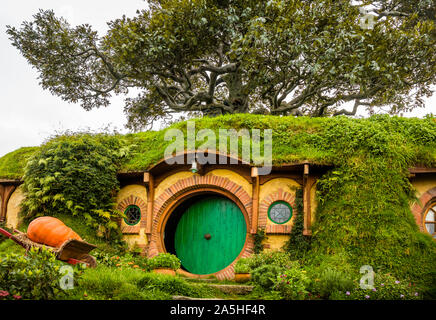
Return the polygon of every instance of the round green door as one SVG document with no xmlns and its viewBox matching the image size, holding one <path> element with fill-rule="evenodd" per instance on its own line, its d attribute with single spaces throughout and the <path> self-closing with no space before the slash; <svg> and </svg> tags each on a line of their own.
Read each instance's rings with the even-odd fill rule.
<svg viewBox="0 0 436 320">
<path fill-rule="evenodd" d="M 177 225 L 175 235 L 175 248 L 176 254 L 181 261 L 183 267 L 188 271 L 195 274 L 209 274 L 222 270 L 235 260 L 243 248 L 246 237 L 246 225 L 244 217 L 238 206 L 233 202 L 228 199 L 220 197 L 208 197 L 195 202 L 185 211 Z"/>
</svg>

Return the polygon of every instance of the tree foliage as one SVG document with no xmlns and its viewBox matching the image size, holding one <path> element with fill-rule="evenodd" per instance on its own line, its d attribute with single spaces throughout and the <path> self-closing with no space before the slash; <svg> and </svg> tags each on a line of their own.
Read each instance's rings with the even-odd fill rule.
<svg viewBox="0 0 436 320">
<path fill-rule="evenodd" d="M 434 1 L 421 0 L 417 6 L 411 0 L 373 1 L 361 1 L 358 6 L 346 0 L 337 1 L 329 0 L 304 1 L 300 0 L 148 0 L 148 8 L 137 12 L 135 17 L 122 17 L 108 23 L 109 28 L 105 36 L 100 36 L 88 25 L 70 26 L 67 21 L 56 16 L 53 11 L 41 11 L 34 15 L 33 21 L 23 23 L 20 29 L 8 26 L 7 32 L 13 44 L 38 71 L 42 87 L 70 102 L 79 102 L 86 110 L 108 105 L 112 94 L 126 94 L 124 110 L 128 117 L 128 128 L 142 129 L 154 121 L 179 113 L 214 115 L 233 113 L 291 114 L 316 116 L 356 114 L 358 107 L 363 106 L 371 113 L 386 109 L 392 114 L 424 106 L 423 98 L 431 95 L 436 73 Z M 371 5 L 376 16 L 374 28 L 362 28 L 360 8 Z M 131 89 L 138 93 L 134 98 L 128 93 Z M 343 106 L 348 103 L 354 104 L 353 109 Z"/>
</svg>

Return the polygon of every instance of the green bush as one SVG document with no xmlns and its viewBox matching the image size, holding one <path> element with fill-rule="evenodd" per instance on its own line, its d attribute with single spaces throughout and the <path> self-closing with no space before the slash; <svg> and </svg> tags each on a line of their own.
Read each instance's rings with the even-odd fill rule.
<svg viewBox="0 0 436 320">
<path fill-rule="evenodd" d="M 234 270 L 235 273 L 249 273 L 251 269 L 249 263 L 250 260 L 247 258 L 241 258 L 235 263 Z"/>
<path fill-rule="evenodd" d="M 335 269 L 327 268 L 320 273 L 319 278 L 313 279 L 313 284 L 311 289 L 311 293 L 319 296 L 324 299 L 329 299 L 330 296 L 338 291 L 345 292 L 351 290 L 354 286 L 353 280 L 345 273 Z"/>
<path fill-rule="evenodd" d="M 43 215 L 55 216 L 60 212 L 69 214 L 96 231 L 107 239 L 120 236 L 118 231 L 119 227 L 115 220 L 121 218 L 122 214 L 114 209 L 114 197 L 119 187 L 119 183 L 116 177 L 120 162 L 124 155 L 120 139 L 111 135 L 72 134 L 74 135 L 59 136 L 42 146 L 31 156 L 25 168 L 23 178 L 24 182 L 23 187 L 25 198 L 22 202 L 22 213 L 27 220 Z"/>
<path fill-rule="evenodd" d="M 167 268 L 175 270 L 179 269 L 181 265 L 179 258 L 176 256 L 172 254 L 168 253 L 159 253 L 159 254 L 153 257 L 148 260 L 148 265 L 150 269 L 165 268 Z"/>
<path fill-rule="evenodd" d="M 272 251 L 264 252 L 257 254 L 251 255 L 246 261 L 247 264 L 252 270 L 264 265 L 272 265 L 277 266 L 284 269 L 289 268 L 297 262 L 291 260 L 289 254 L 285 252 L 276 250 L 277 251 Z"/>
<path fill-rule="evenodd" d="M 294 267 L 287 270 L 278 276 L 277 275 L 276 280 L 274 283 L 274 289 L 280 292 L 281 296 L 286 300 L 302 300 L 308 297 L 309 293 L 307 289 L 310 285 L 310 280 L 306 274 L 306 271 L 299 267 Z"/>
<path fill-rule="evenodd" d="M 15 254 L 8 254 L 0 256 L 0 290 L 9 293 L 9 296 L 19 297 L 25 299 L 55 299 L 65 296 L 66 292 L 60 288 L 60 284 L 61 278 L 66 274 L 61 274 L 60 269 L 64 264 L 56 259 L 53 253 L 46 249 L 31 248 L 26 256 Z M 80 271 L 76 268 L 73 276 L 74 281 L 79 280 Z"/>
<path fill-rule="evenodd" d="M 283 268 L 280 267 L 276 265 L 270 265 L 266 264 L 256 268 L 255 269 L 251 271 L 251 278 L 253 282 L 261 287 L 266 290 L 272 288 L 274 285 L 277 277 L 280 273 L 284 271 Z"/>
</svg>

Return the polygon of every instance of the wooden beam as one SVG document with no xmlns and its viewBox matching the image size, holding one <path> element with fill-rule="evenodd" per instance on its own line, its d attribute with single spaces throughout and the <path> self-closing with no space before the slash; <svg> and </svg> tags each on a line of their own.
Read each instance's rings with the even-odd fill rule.
<svg viewBox="0 0 436 320">
<path fill-rule="evenodd" d="M 260 181 L 257 167 L 252 167 L 251 171 L 252 181 L 253 179 L 252 188 L 252 213 L 251 230 L 251 234 L 256 234 L 257 232 L 258 225 L 259 205 L 259 199 Z"/>
<path fill-rule="evenodd" d="M 0 208 L 0 221 L 5 221 L 6 219 L 7 211 L 7 207 L 10 197 L 17 187 L 17 185 L 4 185 L 0 184 L 0 201 L 1 199 Z"/>
<path fill-rule="evenodd" d="M 303 235 L 311 235 L 311 198 L 310 189 L 309 168 L 309 164 L 305 162 L 304 166 L 303 181 L 303 202 L 304 222 Z"/>
<path fill-rule="evenodd" d="M 414 168 L 409 168 L 409 172 L 413 174 L 420 173 L 436 173 L 436 168 L 420 167 L 412 167 Z"/>
<path fill-rule="evenodd" d="M 145 230 L 147 235 L 151 236 L 152 230 L 153 217 L 154 203 L 154 177 L 149 172 L 145 172 L 144 175 L 144 183 L 145 183 L 148 190 L 147 197 L 147 215 L 146 226 L 146 230 Z"/>
</svg>

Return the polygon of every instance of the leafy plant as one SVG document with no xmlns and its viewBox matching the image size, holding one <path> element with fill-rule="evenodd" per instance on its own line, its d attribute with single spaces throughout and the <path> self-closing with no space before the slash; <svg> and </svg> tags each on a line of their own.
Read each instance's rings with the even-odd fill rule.
<svg viewBox="0 0 436 320">
<path fill-rule="evenodd" d="M 300 188 L 296 190 L 295 203 L 296 211 L 296 215 L 292 229 L 288 240 L 283 249 L 288 252 L 290 256 L 294 259 L 301 259 L 310 251 L 311 237 L 303 235 L 304 225 L 303 199 L 303 189 Z"/>
<path fill-rule="evenodd" d="M 256 233 L 255 235 L 254 233 L 254 246 L 253 250 L 255 254 L 261 253 L 264 249 L 262 242 L 268 238 L 266 235 L 265 230 L 262 229 L 258 229 Z"/>
<path fill-rule="evenodd" d="M 251 278 L 253 282 L 261 287 L 266 290 L 272 288 L 274 285 L 277 277 L 282 271 L 283 273 L 283 269 L 276 265 L 270 265 L 266 264 L 258 267 L 251 271 Z"/>
<path fill-rule="evenodd" d="M 249 263 L 249 259 L 247 258 L 241 258 L 235 263 L 234 270 L 235 273 L 249 273 L 251 269 Z"/>
<path fill-rule="evenodd" d="M 351 290 L 354 286 L 353 281 L 344 273 L 335 269 L 327 268 L 320 274 L 319 278 L 313 279 L 313 284 L 311 290 L 312 294 L 318 294 L 321 298 L 328 299 L 330 296 L 338 291 L 346 292 Z"/>
<path fill-rule="evenodd" d="M 60 288 L 60 280 L 66 274 L 61 274 L 60 267 L 64 264 L 57 260 L 52 252 L 46 249 L 31 248 L 26 256 L 15 254 L 8 254 L 0 256 L 0 287 L 0 291 L 7 292 L 9 297 L 19 296 L 24 299 L 55 299 L 65 296 L 66 292 Z M 74 281 L 76 282 L 79 278 L 81 271 L 77 267 L 74 271 Z"/>
<path fill-rule="evenodd" d="M 168 253 L 159 253 L 159 254 L 153 257 L 148 260 L 148 265 L 150 269 L 165 268 L 167 268 L 175 270 L 179 269 L 181 265 L 180 261 L 178 257 L 172 254 Z"/>
<path fill-rule="evenodd" d="M 283 269 L 288 268 L 292 266 L 297 262 L 290 260 L 289 254 L 282 251 L 276 250 L 274 251 L 263 252 L 259 254 L 255 254 L 246 259 L 247 265 L 252 269 L 254 269 L 264 265 L 272 265 L 277 266 Z"/>
<path fill-rule="evenodd" d="M 302 300 L 308 297 L 309 293 L 307 289 L 309 286 L 311 281 L 306 274 L 306 271 L 297 266 L 298 267 L 293 267 L 287 270 L 275 278 L 274 289 L 280 292 L 281 296 L 286 300 Z"/>
<path fill-rule="evenodd" d="M 50 141 L 37 150 L 32 156 L 25 167 L 23 190 L 26 198 L 22 201 L 22 212 L 27 220 L 44 215 L 56 216 L 60 212 L 66 213 L 79 218 L 87 225 L 106 238 L 118 236 L 118 223 L 115 221 L 121 217 L 121 213 L 114 209 L 114 197 L 118 189 L 118 181 L 115 176 L 122 157 L 120 153 L 121 145 L 121 140 L 109 135 L 72 134 L 68 136 L 60 136 Z"/>
</svg>

